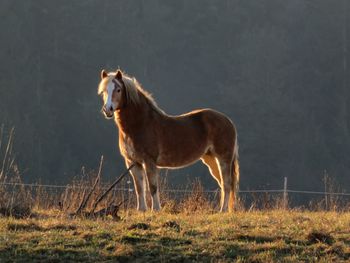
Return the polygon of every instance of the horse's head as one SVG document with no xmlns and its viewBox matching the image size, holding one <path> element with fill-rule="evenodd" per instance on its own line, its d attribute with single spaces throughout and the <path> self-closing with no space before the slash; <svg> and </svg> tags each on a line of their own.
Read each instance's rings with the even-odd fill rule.
<svg viewBox="0 0 350 263">
<path fill-rule="evenodd" d="M 99 85 L 98 94 L 102 96 L 104 103 L 102 109 L 103 114 L 104 112 L 105 117 L 109 119 L 113 117 L 115 111 L 123 107 L 125 94 L 125 85 L 123 79 L 123 73 L 119 70 L 116 72 L 108 73 L 104 70 L 102 70 L 101 75 L 101 81 Z"/>
</svg>

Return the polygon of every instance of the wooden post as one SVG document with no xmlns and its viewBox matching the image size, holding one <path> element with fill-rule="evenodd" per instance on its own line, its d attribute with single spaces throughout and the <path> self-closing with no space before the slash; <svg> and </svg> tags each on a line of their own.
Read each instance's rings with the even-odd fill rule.
<svg viewBox="0 0 350 263">
<path fill-rule="evenodd" d="M 325 207 L 327 211 L 329 209 L 328 202 L 328 193 L 327 195 L 328 189 L 328 177 L 327 170 L 324 170 L 324 182 L 325 198 Z"/>
<path fill-rule="evenodd" d="M 288 200 L 287 185 L 287 177 L 284 177 L 284 182 L 283 197 L 283 208 L 286 209 L 287 209 L 288 205 Z"/>
</svg>

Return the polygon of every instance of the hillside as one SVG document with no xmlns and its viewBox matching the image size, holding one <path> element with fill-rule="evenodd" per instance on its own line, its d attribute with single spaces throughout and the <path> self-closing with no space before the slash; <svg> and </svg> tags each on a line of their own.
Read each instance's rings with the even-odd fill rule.
<svg viewBox="0 0 350 263">
<path fill-rule="evenodd" d="M 234 214 L 213 214 L 204 212 L 171 214 L 165 212 L 144 214 L 132 212 L 123 213 L 122 220 L 116 222 L 110 219 L 94 221 L 85 219 L 68 219 L 56 210 L 37 211 L 37 217 L 29 219 L 0 218 L 0 262 L 26 262 L 30 261 L 43 262 L 65 262 L 71 260 L 79 262 L 100 262 L 104 261 L 123 262 L 192 262 L 196 261 L 207 262 L 259 262 L 275 261 L 280 262 L 344 262 L 350 260 L 350 213 L 285 211 L 280 210 L 268 211 L 238 212 Z"/>
</svg>

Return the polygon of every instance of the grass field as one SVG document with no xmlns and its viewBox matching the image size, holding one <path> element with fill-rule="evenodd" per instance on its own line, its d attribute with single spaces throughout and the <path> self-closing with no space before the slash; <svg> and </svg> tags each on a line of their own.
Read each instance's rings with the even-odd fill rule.
<svg viewBox="0 0 350 263">
<path fill-rule="evenodd" d="M 98 197 L 104 195 L 105 191 L 100 176 L 103 160 L 102 156 L 98 173 L 91 171 L 86 173 L 82 169 L 82 175 L 76 178 L 63 191 L 55 193 L 41 188 L 27 188 L 21 183 L 20 174 L 14 162 L 15 158 L 11 152 L 13 139 L 13 129 L 7 142 L 1 145 L 7 145 L 4 156 L 0 158 L 3 164 L 0 173 L 0 263 L 5 262 L 225 262 L 350 262 L 350 218 L 349 205 L 331 196 L 324 207 L 325 201 L 314 207 L 314 212 L 288 209 L 280 210 L 282 198 L 264 195 L 254 196 L 246 207 L 243 200 L 238 203 L 238 211 L 232 214 L 223 214 L 214 212 L 219 198 L 212 199 L 205 195 L 200 180 L 188 185 L 189 193 L 179 199 L 170 196 L 161 191 L 161 197 L 164 207 L 161 213 L 139 213 L 129 207 L 135 207 L 135 195 L 109 192 L 99 206 L 94 206 Z M 111 217 L 94 219 L 74 218 L 68 216 L 73 212 L 95 212 L 94 208 L 108 208 L 117 201 L 124 201 L 119 205 L 121 219 L 117 222 Z M 325 208 L 343 212 L 316 212 Z M 167 189 L 165 180 L 160 188 Z M 9 182 L 19 184 L 13 187 Z"/>
<path fill-rule="evenodd" d="M 0 262 L 46 262 L 62 262 L 73 261 L 96 262 L 190 262 L 194 261 L 209 262 L 317 262 L 350 262 L 350 213 L 324 212 L 306 212 L 277 210 L 273 211 L 237 212 L 233 214 L 228 214 L 197 212 L 193 214 L 188 213 L 170 214 L 164 212 L 158 213 L 142 213 L 132 212 L 121 214 L 122 219 L 114 222 L 111 218 L 94 220 L 84 219 L 69 219 L 59 211 L 51 210 L 49 211 L 36 211 L 36 216 L 29 219 L 16 219 L 9 217 L 0 218 Z"/>
</svg>

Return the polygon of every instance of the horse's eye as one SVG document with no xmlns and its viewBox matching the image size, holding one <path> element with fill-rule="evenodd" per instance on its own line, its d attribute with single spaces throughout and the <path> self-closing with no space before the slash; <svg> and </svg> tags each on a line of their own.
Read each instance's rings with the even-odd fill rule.
<svg viewBox="0 0 350 263">
<path fill-rule="evenodd" d="M 119 93 L 121 90 L 119 87 L 116 91 Z"/>
</svg>

